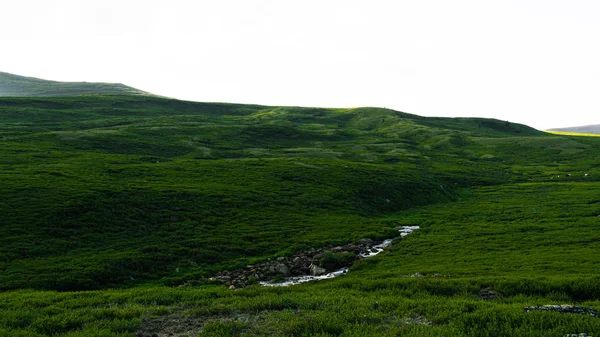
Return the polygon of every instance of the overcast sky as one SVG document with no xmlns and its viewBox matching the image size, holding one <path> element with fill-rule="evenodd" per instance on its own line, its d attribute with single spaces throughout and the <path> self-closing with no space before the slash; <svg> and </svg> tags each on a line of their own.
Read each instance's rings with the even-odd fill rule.
<svg viewBox="0 0 600 337">
<path fill-rule="evenodd" d="M 161 0 L 111 0 L 93 1 L 71 0 L 0 1 L 0 71 L 58 81 L 119 82 L 157 94 L 186 100 L 284 105 L 335 107 L 378 106 L 426 116 L 468 116 L 487 117 L 527 124 L 540 129 L 600 123 L 600 0 L 522 0 L 518 1 L 454 0 L 319 0 Z"/>
</svg>

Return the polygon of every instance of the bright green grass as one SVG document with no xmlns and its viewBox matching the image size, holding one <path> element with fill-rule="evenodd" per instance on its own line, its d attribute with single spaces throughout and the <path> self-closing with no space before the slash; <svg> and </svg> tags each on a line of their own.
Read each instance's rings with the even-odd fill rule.
<svg viewBox="0 0 600 337">
<path fill-rule="evenodd" d="M 491 276 L 506 277 L 527 277 L 533 275 L 593 275 L 599 272 L 600 256 L 596 253 L 600 248 L 600 203 L 597 192 L 600 186 L 597 182 L 562 183 L 528 183 L 493 187 L 477 188 L 473 197 L 453 203 L 403 212 L 398 218 L 399 222 L 409 224 L 421 224 L 423 229 L 406 238 L 401 245 L 391 248 L 389 254 L 398 258 L 381 261 L 381 268 L 388 273 L 381 275 L 365 268 L 365 277 L 394 278 L 401 274 L 411 274 L 419 272 L 425 274 L 440 274 L 455 277 L 487 277 Z M 379 263 L 376 258 L 368 261 L 369 264 Z"/>
<path fill-rule="evenodd" d="M 329 109 L 185 102 L 151 97 L 100 96 L 59 98 L 0 98 L 0 288 L 0 336 L 133 336 L 146 325 L 176 320 L 201 336 L 562 336 L 568 333 L 600 334 L 599 318 L 553 313 L 524 313 L 524 306 L 571 303 L 600 310 L 599 254 L 599 138 L 547 134 L 510 122 L 471 118 L 426 118 L 379 108 Z M 249 288 L 234 291 L 199 280 L 220 270 L 311 248 L 348 243 L 364 237 L 385 238 L 399 225 L 420 225 L 421 229 L 395 243 L 385 254 L 358 262 L 344 278 L 282 289 Z M 500 296 L 494 301 L 479 300 L 478 293 L 487 286 Z M 406 324 L 407 319 L 433 325 Z M 194 286 L 170 288 L 190 281 Z"/>
<path fill-rule="evenodd" d="M 595 137 L 600 137 L 600 135 L 598 134 L 585 133 L 575 132 L 557 131 L 544 131 L 552 134 L 561 135 L 576 136 Z"/>
</svg>

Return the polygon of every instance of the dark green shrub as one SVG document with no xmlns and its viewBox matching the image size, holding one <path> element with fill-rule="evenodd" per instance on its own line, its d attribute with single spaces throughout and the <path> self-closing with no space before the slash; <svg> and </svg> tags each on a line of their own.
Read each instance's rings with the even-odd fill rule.
<svg viewBox="0 0 600 337">
<path fill-rule="evenodd" d="M 322 257 L 319 261 L 319 265 L 327 269 L 327 270 L 331 270 L 341 268 L 346 266 L 350 266 L 356 258 L 356 255 L 353 253 L 345 252 L 341 253 L 325 252 Z"/>
</svg>

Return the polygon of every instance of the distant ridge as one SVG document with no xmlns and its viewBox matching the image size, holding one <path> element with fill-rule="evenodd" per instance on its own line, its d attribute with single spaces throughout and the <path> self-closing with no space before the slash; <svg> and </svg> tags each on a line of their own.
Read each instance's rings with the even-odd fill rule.
<svg viewBox="0 0 600 337">
<path fill-rule="evenodd" d="M 600 134 L 600 124 L 595 124 L 597 125 L 590 125 L 574 127 L 561 128 L 557 128 L 549 129 L 548 131 L 572 132 L 577 133 L 598 134 Z"/>
<path fill-rule="evenodd" d="M 153 94 L 131 87 L 118 83 L 69 82 L 63 82 L 46 80 L 30 77 L 25 77 L 4 72 L 0 72 L 0 97 L 47 97 L 68 96 L 91 95 L 123 95 L 146 96 L 154 96 Z"/>
</svg>

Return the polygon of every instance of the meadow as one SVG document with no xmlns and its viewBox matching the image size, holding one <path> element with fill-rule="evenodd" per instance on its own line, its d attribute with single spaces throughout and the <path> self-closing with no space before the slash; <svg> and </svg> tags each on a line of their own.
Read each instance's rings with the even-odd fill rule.
<svg viewBox="0 0 600 337">
<path fill-rule="evenodd" d="M 0 335 L 13 336 L 365 336 L 558 336 L 575 333 L 600 334 L 598 316 L 544 311 L 526 312 L 525 307 L 553 304 L 572 304 L 600 311 L 599 239 L 599 138 L 550 134 L 505 121 L 473 118 L 427 118 L 382 108 L 330 109 L 187 102 L 147 96 L 82 96 L 46 98 L 0 98 L 0 290 Z M 233 290 L 208 280 L 216 272 L 320 247 L 331 247 L 368 238 L 389 238 L 397 225 L 422 227 L 376 257 L 358 261 L 344 277 L 285 288 L 263 288 L 257 285 Z"/>
</svg>

